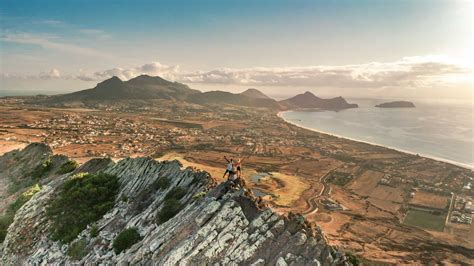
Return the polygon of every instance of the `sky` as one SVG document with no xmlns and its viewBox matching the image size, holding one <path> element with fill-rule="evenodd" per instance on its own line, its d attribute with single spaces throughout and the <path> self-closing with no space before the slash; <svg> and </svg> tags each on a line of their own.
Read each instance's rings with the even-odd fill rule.
<svg viewBox="0 0 474 266">
<path fill-rule="evenodd" d="M 62 93 L 94 87 L 96 83 L 113 76 L 126 80 L 141 74 L 156 75 L 203 90 L 226 90 L 235 92 L 252 87 L 276 97 L 283 97 L 308 90 L 318 95 L 329 97 L 336 96 L 378 98 L 449 98 L 472 99 L 473 24 L 472 19 L 473 1 L 408 0 L 404 1 L 375 0 L 343 1 L 260 0 L 140 1 L 28 1 L 0 0 L 0 95 L 51 93 Z"/>
</svg>

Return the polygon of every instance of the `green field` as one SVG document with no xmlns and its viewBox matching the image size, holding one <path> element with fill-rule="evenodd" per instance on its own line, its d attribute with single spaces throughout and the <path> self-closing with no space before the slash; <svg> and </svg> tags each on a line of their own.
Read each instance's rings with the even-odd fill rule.
<svg viewBox="0 0 474 266">
<path fill-rule="evenodd" d="M 404 220 L 403 224 L 419 227 L 428 230 L 439 231 L 443 231 L 446 217 L 447 213 L 443 213 L 439 215 L 433 214 L 427 211 L 418 210 L 410 209 L 407 214 Z"/>
</svg>

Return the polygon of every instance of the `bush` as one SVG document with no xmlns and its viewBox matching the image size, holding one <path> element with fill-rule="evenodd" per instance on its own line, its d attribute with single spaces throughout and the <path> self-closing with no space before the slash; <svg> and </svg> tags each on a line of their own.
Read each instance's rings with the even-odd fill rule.
<svg viewBox="0 0 474 266">
<path fill-rule="evenodd" d="M 32 171 L 31 176 L 35 179 L 39 179 L 43 177 L 46 173 L 47 172 L 51 169 L 52 165 L 51 161 L 52 160 L 48 159 L 39 165 Z"/>
<path fill-rule="evenodd" d="M 166 200 L 163 207 L 158 213 L 158 224 L 161 224 L 167 221 L 175 216 L 182 208 L 182 204 L 176 199 L 172 198 L 167 200 Z"/>
<path fill-rule="evenodd" d="M 198 200 L 202 198 L 206 195 L 206 192 L 202 191 L 200 192 L 199 192 L 194 195 L 193 195 L 192 199 L 194 200 Z"/>
<path fill-rule="evenodd" d="M 6 236 L 9 225 L 13 222 L 15 214 L 27 201 L 31 199 L 31 197 L 39 191 L 40 191 L 41 187 L 37 184 L 36 184 L 23 193 L 19 196 L 18 196 L 16 200 L 8 206 L 6 211 L 4 215 L 0 217 L 0 243 L 3 242 Z"/>
<path fill-rule="evenodd" d="M 99 234 L 99 230 L 97 226 L 98 225 L 93 225 L 90 231 L 90 236 L 93 238 L 97 237 Z"/>
<path fill-rule="evenodd" d="M 187 194 L 186 190 L 181 187 L 174 187 L 173 189 L 169 191 L 165 197 L 165 200 L 172 199 L 172 198 L 175 199 L 179 200 L 180 199 Z"/>
<path fill-rule="evenodd" d="M 68 160 L 68 161 L 62 164 L 60 168 L 56 173 L 59 174 L 65 174 L 71 172 L 77 168 L 79 166 L 77 162 L 73 160 Z"/>
<path fill-rule="evenodd" d="M 87 246 L 87 242 L 84 240 L 82 239 L 69 245 L 68 252 L 67 250 L 67 255 L 71 257 L 74 260 L 79 260 L 83 258 L 87 253 L 86 246 Z"/>
<path fill-rule="evenodd" d="M 165 189 L 169 187 L 170 183 L 167 177 L 161 177 L 155 181 L 152 185 L 155 190 L 161 189 Z"/>
<path fill-rule="evenodd" d="M 355 255 L 351 253 L 346 253 L 346 256 L 349 262 L 353 265 L 360 265 L 360 261 L 358 257 Z"/>
<path fill-rule="evenodd" d="M 135 243 L 139 242 L 142 238 L 138 232 L 136 228 L 129 228 L 124 230 L 114 239 L 113 244 L 113 248 L 116 254 L 118 254 L 134 245 Z"/>
<path fill-rule="evenodd" d="M 64 243 L 68 243 L 74 239 L 79 233 L 87 227 L 87 225 L 98 220 L 108 211 L 114 206 L 115 198 L 119 188 L 118 179 L 114 176 L 102 173 L 96 174 L 80 173 L 69 178 L 60 189 L 56 198 L 54 198 L 47 208 L 47 214 L 52 223 L 51 229 L 52 239 Z"/>
</svg>

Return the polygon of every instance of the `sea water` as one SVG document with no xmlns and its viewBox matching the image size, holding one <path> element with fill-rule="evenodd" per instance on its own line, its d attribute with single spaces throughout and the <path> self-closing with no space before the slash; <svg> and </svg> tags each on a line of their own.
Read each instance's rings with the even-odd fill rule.
<svg viewBox="0 0 474 266">
<path fill-rule="evenodd" d="M 285 112 L 280 115 L 288 122 L 311 129 L 339 136 L 380 145 L 454 163 L 474 169 L 474 160 L 473 156 L 474 146 L 473 114 L 474 106 L 472 102 L 449 101 L 413 101 L 417 108 L 376 108 L 375 105 L 387 101 L 367 99 L 352 99 L 348 102 L 359 104 L 359 108 L 339 111 L 320 111 L 316 112 L 294 111 Z"/>
</svg>

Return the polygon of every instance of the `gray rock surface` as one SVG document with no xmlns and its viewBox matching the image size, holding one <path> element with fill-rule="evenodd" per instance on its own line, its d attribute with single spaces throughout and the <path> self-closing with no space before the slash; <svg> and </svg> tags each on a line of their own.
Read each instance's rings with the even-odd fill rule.
<svg viewBox="0 0 474 266">
<path fill-rule="evenodd" d="M 323 265 L 346 264 L 343 254 L 327 244 L 323 235 L 317 228 L 310 227 L 308 223 L 298 215 L 291 214 L 286 217 L 278 215 L 268 208 L 259 207 L 250 191 L 244 188 L 232 188 L 226 183 L 216 185 L 208 173 L 191 169 L 182 169 L 182 165 L 177 161 L 167 161 L 159 162 L 149 158 L 128 158 L 115 163 L 108 159 L 95 159 L 86 163 L 72 173 L 60 176 L 43 185 L 41 190 L 16 213 L 14 222 L 9 228 L 0 253 L 2 264 L 11 265 L 25 264 L 30 265 L 208 265 Z M 73 242 L 82 241 L 86 243 L 86 255 L 76 262 L 66 254 L 69 247 L 49 239 L 49 223 L 45 212 L 48 202 L 55 196 L 58 189 L 70 175 L 80 172 L 98 172 L 101 171 L 115 175 L 119 178 L 121 188 L 113 208 L 99 220 L 79 234 Z M 157 224 L 157 214 L 164 206 L 165 195 L 175 187 L 180 187 L 188 191 L 180 200 L 184 207 L 176 216 L 161 224 Z M 142 237 L 141 241 L 119 254 L 115 254 L 112 247 L 113 240 L 124 228 L 136 227 Z M 160 178 L 166 178 L 171 182 L 167 188 L 154 188 L 153 183 Z M 99 235 L 92 238 L 90 232 L 93 225 L 99 229 Z"/>
</svg>

